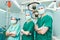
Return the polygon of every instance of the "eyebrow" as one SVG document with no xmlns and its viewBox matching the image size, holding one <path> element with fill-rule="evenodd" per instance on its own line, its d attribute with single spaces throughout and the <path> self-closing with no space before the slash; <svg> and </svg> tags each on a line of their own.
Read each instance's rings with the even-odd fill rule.
<svg viewBox="0 0 60 40">
<path fill-rule="evenodd" d="M 13 20 L 17 20 L 15 19 L 10 19 Z"/>
<path fill-rule="evenodd" d="M 26 16 L 27 16 L 27 15 L 26 14 Z"/>
</svg>

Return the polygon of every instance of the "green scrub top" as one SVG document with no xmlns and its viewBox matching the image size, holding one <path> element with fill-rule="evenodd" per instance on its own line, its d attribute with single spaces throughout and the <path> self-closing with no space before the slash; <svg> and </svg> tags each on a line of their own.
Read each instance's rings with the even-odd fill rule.
<svg viewBox="0 0 60 40">
<path fill-rule="evenodd" d="M 29 21 L 31 22 L 25 22 L 23 28 L 24 31 L 28 31 L 32 34 L 31 35 L 27 35 L 23 34 L 22 36 L 22 40 L 34 40 L 34 25 L 33 21 Z"/>
<path fill-rule="evenodd" d="M 15 26 L 11 25 L 8 29 L 7 32 L 11 32 L 15 31 L 16 32 L 16 36 L 15 37 L 9 36 L 8 36 L 7 40 L 20 40 L 20 25 L 18 24 L 14 25 Z"/>
<path fill-rule="evenodd" d="M 52 23 L 53 21 L 51 16 L 47 15 L 46 15 L 43 17 L 38 18 L 37 24 L 39 29 L 41 27 L 44 25 L 44 27 L 48 27 L 49 28 L 47 32 L 44 34 L 40 34 L 36 33 L 36 40 L 52 40 Z"/>
</svg>

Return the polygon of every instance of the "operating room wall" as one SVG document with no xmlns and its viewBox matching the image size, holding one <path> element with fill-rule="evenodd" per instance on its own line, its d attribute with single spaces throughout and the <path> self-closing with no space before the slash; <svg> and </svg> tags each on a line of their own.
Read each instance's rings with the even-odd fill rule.
<svg viewBox="0 0 60 40">
<path fill-rule="evenodd" d="M 60 10 L 57 10 L 53 15 L 53 32 L 54 36 L 58 37 L 59 39 L 60 37 Z"/>
<path fill-rule="evenodd" d="M 6 24 L 6 13 L 1 11 L 0 12 L 0 27 L 4 27 Z"/>
</svg>

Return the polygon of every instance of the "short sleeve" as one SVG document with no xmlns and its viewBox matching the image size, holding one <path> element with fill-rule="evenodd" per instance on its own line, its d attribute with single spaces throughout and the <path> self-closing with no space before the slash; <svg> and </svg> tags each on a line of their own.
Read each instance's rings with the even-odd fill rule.
<svg viewBox="0 0 60 40">
<path fill-rule="evenodd" d="M 39 26 L 41 18 L 42 17 L 38 18 L 37 19 L 36 25 L 38 25 Z"/>
<path fill-rule="evenodd" d="M 30 32 L 33 28 L 34 30 L 34 23 L 32 21 L 29 26 L 29 27 L 28 31 Z"/>
<path fill-rule="evenodd" d="M 46 27 L 50 27 L 51 28 L 52 27 L 52 23 L 53 21 L 51 17 L 47 17 L 44 23 L 45 28 Z"/>
</svg>

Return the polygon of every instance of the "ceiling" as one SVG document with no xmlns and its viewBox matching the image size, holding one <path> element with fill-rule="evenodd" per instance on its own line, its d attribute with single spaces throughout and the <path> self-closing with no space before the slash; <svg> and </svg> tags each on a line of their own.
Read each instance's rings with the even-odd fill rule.
<svg viewBox="0 0 60 40">
<path fill-rule="evenodd" d="M 10 9 L 10 12 L 15 13 L 19 13 L 21 10 L 21 6 L 22 4 L 26 5 L 30 3 L 28 2 L 35 2 L 32 0 L 14 0 L 16 1 L 12 0 L 11 1 L 12 5 Z M 7 11 L 8 9 L 6 2 L 8 0 L 0 0 L 0 9 Z M 46 2 L 44 2 L 44 4 L 49 5 L 51 3 L 51 0 L 50 1 L 50 2 L 48 2 L 49 0 Z M 42 0 L 38 1 L 40 2 Z M 37 0 L 35 0 L 35 1 L 36 1 Z"/>
<path fill-rule="evenodd" d="M 12 2 L 11 1 L 12 5 L 10 9 L 10 12 L 15 13 L 21 12 L 20 11 L 20 9 Z M 8 10 L 7 3 L 6 5 L 6 0 L 0 0 L 0 9 L 2 9 L 6 11 Z"/>
</svg>

